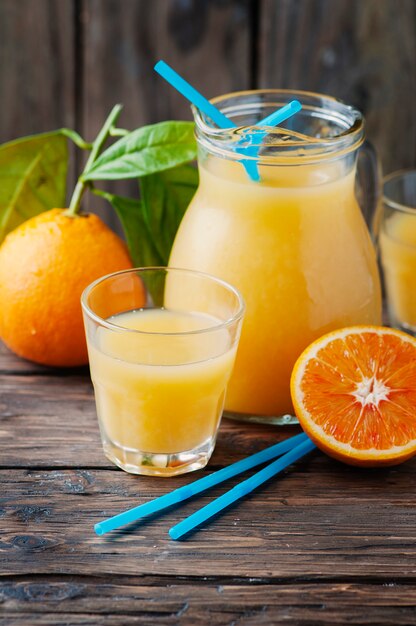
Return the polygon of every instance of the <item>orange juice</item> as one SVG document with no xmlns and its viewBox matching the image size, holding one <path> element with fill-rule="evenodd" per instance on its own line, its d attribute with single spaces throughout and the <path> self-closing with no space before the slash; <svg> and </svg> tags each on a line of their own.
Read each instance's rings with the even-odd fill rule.
<svg viewBox="0 0 416 626">
<path fill-rule="evenodd" d="M 88 343 L 92 379 L 94 385 L 98 416 L 103 432 L 103 439 L 119 449 L 140 451 L 152 454 L 173 454 L 197 448 L 215 435 L 222 412 L 226 386 L 230 376 L 236 351 L 226 327 L 211 332 L 191 334 L 192 332 L 218 325 L 221 321 L 207 314 L 178 312 L 164 309 L 148 309 L 118 314 L 108 320 L 123 329 L 100 327 Z M 126 333 L 125 328 L 142 332 Z"/>
<path fill-rule="evenodd" d="M 388 298 L 390 315 L 392 323 L 416 333 L 416 214 L 401 212 L 399 211 L 387 218 L 382 227 L 380 238 L 381 255 Z"/>
<path fill-rule="evenodd" d="M 226 408 L 232 412 L 263 415 L 282 415 L 293 411 L 289 391 L 289 381 L 293 364 L 303 349 L 313 340 L 332 329 L 355 324 L 380 324 L 381 306 L 379 282 L 375 255 L 367 229 L 354 195 L 355 167 L 346 168 L 342 159 L 312 165 L 271 167 L 260 165 L 261 183 L 250 181 L 240 162 L 209 156 L 199 163 L 200 185 L 179 229 L 170 258 L 170 265 L 208 272 L 230 282 L 240 290 L 246 302 L 246 314 L 234 371 L 228 388 Z"/>
</svg>

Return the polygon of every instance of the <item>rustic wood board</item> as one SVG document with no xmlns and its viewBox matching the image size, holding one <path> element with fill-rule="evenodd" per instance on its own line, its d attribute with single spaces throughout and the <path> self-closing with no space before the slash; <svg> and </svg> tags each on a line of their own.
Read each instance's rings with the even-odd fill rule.
<svg viewBox="0 0 416 626">
<path fill-rule="evenodd" d="M 30 362 L 15 356 L 0 340 L 0 374 L 10 374 L 14 373 L 22 375 L 26 373 L 30 374 L 47 372 L 49 369 L 42 366 L 38 366 Z"/>
<path fill-rule="evenodd" d="M 152 70 L 153 63 L 163 56 L 209 97 L 230 91 L 259 87 L 276 87 L 306 89 L 332 94 L 359 107 L 366 115 L 368 135 L 378 149 L 386 173 L 396 169 L 416 166 L 416 5 L 414 0 L 246 0 L 193 0 L 186 2 L 179 0 L 70 0 L 63 2 L 44 0 L 2 0 L 0 4 L 0 88 L 2 95 L 2 115 L 0 121 L 0 142 L 27 134 L 66 126 L 74 127 L 91 140 L 113 104 L 123 101 L 125 108 L 121 123 L 130 128 L 170 118 L 190 119 L 189 105 Z M 102 199 L 85 201 L 85 207 L 92 205 L 114 226 L 118 221 Z M 111 186 L 117 192 L 134 194 L 138 191 L 135 182 Z M 81 165 L 82 155 L 78 154 L 70 173 L 70 188 Z"/>
<path fill-rule="evenodd" d="M 98 624 L 123 626 L 154 623 L 159 625 L 232 624 L 250 625 L 286 623 L 302 626 L 349 624 L 376 624 L 380 626 L 407 625 L 415 622 L 416 588 L 408 584 L 365 584 L 337 583 L 307 584 L 298 581 L 293 584 L 232 584 L 221 582 L 214 584 L 208 580 L 181 584 L 176 578 L 163 587 L 156 581 L 122 577 L 112 584 L 99 577 L 55 577 L 51 579 L 44 577 L 24 577 L 17 581 L 5 578 L 0 584 L 0 595 L 4 624 L 11 625 L 20 624 L 25 617 L 36 626 L 56 623 L 75 624 Z"/>
<path fill-rule="evenodd" d="M 209 96 L 250 87 L 283 87 L 321 91 L 340 97 L 362 109 L 367 118 L 369 135 L 378 147 L 387 171 L 416 165 L 416 7 L 413 0 L 296 0 L 216 0 L 206 1 L 156 0 L 78 0 L 51 3 L 47 0 L 2 0 L 0 7 L 0 30 L 2 113 L 0 124 L 0 141 L 65 125 L 74 126 L 91 137 L 97 131 L 110 107 L 118 100 L 125 103 L 124 124 L 135 126 L 172 117 L 189 118 L 189 108 L 186 102 L 151 71 L 152 64 L 163 56 Z"/>
<path fill-rule="evenodd" d="M 226 490 L 223 485 L 158 519 L 145 520 L 127 529 L 99 538 L 93 533 L 93 524 L 100 520 L 165 493 L 193 479 L 189 476 L 169 480 L 135 477 L 114 470 L 45 470 L 39 469 L 1 470 L 0 526 L 1 532 L 0 549 L 3 575 L 20 574 L 146 575 L 161 576 L 201 576 L 290 580 L 297 579 L 377 580 L 404 581 L 415 578 L 416 538 L 416 512 L 411 499 L 415 463 L 408 463 L 404 469 L 369 472 L 345 469 L 317 454 L 304 461 L 251 497 L 240 503 L 181 543 L 171 541 L 166 533 L 169 527 Z"/>
<path fill-rule="evenodd" d="M 367 122 L 367 134 L 378 150 L 385 173 L 416 165 L 416 3 L 412 0 L 300 0 L 260 0 L 260 21 L 258 67 L 259 87 L 301 89 L 330 94 L 358 107 L 365 115 Z"/>
<path fill-rule="evenodd" d="M 0 0 L 0 82 L 1 104 L 0 127 L 0 143 L 12 140 L 22 136 L 59 129 L 63 127 L 75 128 L 77 124 L 77 99 L 78 95 L 77 82 L 76 23 L 75 6 L 73 2 L 52 2 L 45 0 Z M 75 150 L 72 143 L 68 141 L 71 159 L 69 167 L 68 182 L 69 194 L 74 184 L 76 168 Z"/>
<path fill-rule="evenodd" d="M 73 2 L 46 2 L 42 0 L 2 0 L 0 4 L 0 48 L 2 61 L 0 65 L 0 87 L 2 102 L 0 121 L 0 142 L 8 141 L 22 135 L 42 132 L 66 126 L 73 127 L 75 111 L 74 72 L 74 35 Z"/>
<path fill-rule="evenodd" d="M 125 104 L 119 125 L 130 129 L 167 119 L 192 119 L 189 103 L 152 70 L 154 65 L 161 57 L 175 67 L 208 97 L 248 87 L 250 70 L 249 2 L 234 0 L 226 2 L 190 2 L 155 0 L 83 0 L 81 18 L 84 48 L 82 111 L 82 125 L 85 135 L 90 138 L 96 134 L 113 105 L 119 102 Z M 137 181 L 124 181 L 111 184 L 111 189 L 122 195 L 137 195 Z M 116 228 L 117 221 L 105 202 L 95 197 L 91 205 Z"/>
<path fill-rule="evenodd" d="M 0 624 L 99 624 L 124 625 L 154 622 L 162 624 L 274 624 L 282 620 L 294 624 L 404 624 L 411 623 L 415 612 L 416 513 L 412 501 L 416 461 L 381 471 L 365 471 L 344 466 L 317 452 L 182 542 L 172 542 L 166 533 L 169 527 L 234 484 L 235 480 L 157 519 L 149 520 L 102 538 L 93 533 L 93 523 L 155 497 L 298 431 L 296 427 L 282 429 L 223 421 L 216 450 L 208 468 L 202 472 L 169 480 L 131 476 L 113 467 L 101 453 L 92 389 L 87 371 L 60 372 L 21 362 L 3 347 L 1 354 L 0 403 L 0 618 Z"/>
<path fill-rule="evenodd" d="M 84 83 L 84 124 L 89 133 L 95 134 L 109 109 L 118 101 L 124 102 L 123 122 L 131 128 L 165 119 L 191 119 L 189 103 L 153 71 L 153 65 L 161 58 L 176 67 L 209 97 L 248 86 L 250 58 L 249 37 L 249 3 L 238 0 L 203 3 L 157 0 L 150 3 L 146 0 L 83 0 L 82 22 L 84 29 L 85 62 Z M 211 45 L 215 35 L 215 46 Z"/>
</svg>

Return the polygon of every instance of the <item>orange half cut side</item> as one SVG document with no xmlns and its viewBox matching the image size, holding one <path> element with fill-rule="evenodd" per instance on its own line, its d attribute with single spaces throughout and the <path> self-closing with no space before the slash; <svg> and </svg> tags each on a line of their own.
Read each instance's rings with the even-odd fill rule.
<svg viewBox="0 0 416 626">
<path fill-rule="evenodd" d="M 294 367 L 291 379 L 291 394 L 296 414 L 303 429 L 319 448 L 331 456 L 350 464 L 367 466 L 399 464 L 416 454 L 416 339 L 402 332 L 390 328 L 373 326 L 355 326 L 331 332 L 314 342 L 301 354 Z"/>
</svg>

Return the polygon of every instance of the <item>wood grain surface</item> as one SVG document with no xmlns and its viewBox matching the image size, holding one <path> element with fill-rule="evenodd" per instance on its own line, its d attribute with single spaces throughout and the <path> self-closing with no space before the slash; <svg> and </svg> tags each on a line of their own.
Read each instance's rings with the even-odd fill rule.
<svg viewBox="0 0 416 626">
<path fill-rule="evenodd" d="M 125 104 L 119 124 L 129 129 L 167 119 L 192 119 L 189 103 L 152 70 L 154 65 L 161 57 L 175 67 L 208 97 L 248 87 L 250 67 L 249 1 L 234 0 L 226 2 L 192 0 L 186 3 L 179 0 L 160 1 L 136 0 L 82 0 L 83 51 L 82 127 L 86 137 L 94 136 L 113 105 L 117 102 Z M 121 195 L 137 195 L 137 181 L 123 181 L 111 184 L 111 188 Z M 95 197 L 92 204 L 107 221 L 116 226 L 112 209 Z"/>
<path fill-rule="evenodd" d="M 296 427 L 280 429 L 223 420 L 216 448 L 208 468 L 198 473 L 168 480 L 128 475 L 114 467 L 102 453 L 88 369 L 54 370 L 22 361 L 0 345 L 0 626 L 89 625 L 126 626 L 138 624 L 251 626 L 281 624 L 308 626 L 362 624 L 377 626 L 416 624 L 416 510 L 414 504 L 416 459 L 391 469 L 367 471 L 346 467 L 317 451 L 180 543 L 168 539 L 169 527 L 234 484 L 234 480 L 158 518 L 145 521 L 101 538 L 93 533 L 94 522 L 158 496 L 298 432 Z M 163 56 L 208 96 L 232 90 L 259 87 L 293 87 L 329 92 L 363 109 L 368 121 L 368 134 L 381 154 L 385 170 L 416 166 L 416 3 L 412 0 L 103 0 L 0 0 L 0 88 L 2 95 L 0 141 L 62 126 L 74 126 L 90 140 L 115 101 L 126 104 L 121 124 L 129 127 L 173 117 L 190 119 L 188 105 L 150 71 L 154 61 Z M 135 187 L 120 185 L 118 191 L 135 193 Z M 114 224 L 107 211 L 94 204 Z"/>
<path fill-rule="evenodd" d="M 261 87 L 295 88 L 323 92 L 339 97 L 361 109 L 366 116 L 368 137 L 377 147 L 385 173 L 398 169 L 416 167 L 416 3 L 412 0 L 185 0 L 42 0 L 0 0 L 0 91 L 2 95 L 2 114 L 0 118 L 0 142 L 23 135 L 64 126 L 75 127 L 89 139 L 94 136 L 112 106 L 119 101 L 125 105 L 120 123 L 128 128 L 172 118 L 191 119 L 188 103 L 152 71 L 153 64 L 160 58 L 166 59 L 208 97 L 231 91 Z M 115 226 L 117 220 L 100 199 L 85 201 Z M 135 182 L 124 182 L 111 186 L 116 192 L 136 194 Z M 73 167 L 80 171 L 82 155 L 78 155 Z"/>
<path fill-rule="evenodd" d="M 54 130 L 63 127 L 74 128 L 78 126 L 76 76 L 76 41 L 74 13 L 75 5 L 71 2 L 61 2 L 42 0 L 0 0 L 0 85 L 1 103 L 0 126 L 0 143 L 6 142 L 21 136 Z M 71 190 L 75 183 L 79 160 L 74 146 L 70 143 L 70 162 L 68 170 L 68 186 Z"/>
<path fill-rule="evenodd" d="M 412 0 L 298 0 L 260 0 L 261 26 L 259 36 L 259 86 L 310 90 L 329 94 L 355 106 L 364 113 L 367 124 L 367 135 L 377 148 L 385 173 L 416 166 L 416 3 Z"/>
<path fill-rule="evenodd" d="M 182 542 L 173 542 L 167 535 L 168 528 L 225 491 L 225 487 L 218 488 L 157 519 L 144 520 L 128 529 L 103 537 L 96 536 L 92 528 L 96 522 L 165 493 L 192 480 L 190 476 L 167 481 L 126 476 L 116 471 L 75 469 L 71 470 L 1 470 L 0 477 L 2 488 L 1 549 L 3 574 L 72 574 L 93 575 L 98 571 L 103 575 L 199 576 L 290 580 L 307 578 L 311 580 L 330 579 L 395 581 L 413 579 L 416 554 L 415 514 L 408 474 L 378 475 L 385 488 L 377 488 L 376 481 L 359 473 L 328 480 L 330 466 L 311 460 L 299 464 L 285 475 L 230 510 Z M 351 487 L 354 477 L 355 491 Z"/>
<path fill-rule="evenodd" d="M 72 127 L 76 124 L 75 115 L 75 103 L 77 95 L 74 89 L 75 72 L 73 3 L 24 0 L 0 0 L 0 91 L 1 95 L 0 142 L 10 140 L 22 135 L 48 131 L 64 126 Z"/>
<path fill-rule="evenodd" d="M 148 500 L 297 432 L 297 428 L 278 429 L 223 420 L 215 452 L 209 466 L 200 473 L 168 479 L 131 476 L 109 464 L 101 451 L 91 383 L 86 370 L 66 371 L 43 369 L 21 361 L 3 348 L 0 352 L 0 625 L 103 624 L 223 624 L 228 626 L 284 623 L 306 625 L 335 624 L 412 624 L 416 622 L 416 511 L 413 503 L 416 460 L 385 470 L 363 470 L 346 467 L 317 451 L 180 543 L 169 540 L 168 528 L 236 483 L 236 479 L 158 518 L 146 520 L 101 538 L 94 535 L 93 526 L 97 521 Z"/>
<path fill-rule="evenodd" d="M 408 584 L 381 584 L 327 583 L 318 584 L 299 582 L 292 584 L 230 584 L 225 582 L 197 581 L 185 585 L 175 580 L 164 586 L 148 578 L 122 577 L 112 584 L 99 577 L 26 577 L 16 581 L 6 578 L 0 584 L 0 600 L 3 604 L 5 625 L 20 625 L 23 616 L 36 626 L 60 623 L 79 625 L 102 624 L 106 626 L 126 626 L 140 624 L 176 625 L 217 624 L 252 626 L 287 623 L 302 626 L 331 626 L 349 624 L 388 626 L 414 624 L 416 599 L 415 587 Z"/>
</svg>

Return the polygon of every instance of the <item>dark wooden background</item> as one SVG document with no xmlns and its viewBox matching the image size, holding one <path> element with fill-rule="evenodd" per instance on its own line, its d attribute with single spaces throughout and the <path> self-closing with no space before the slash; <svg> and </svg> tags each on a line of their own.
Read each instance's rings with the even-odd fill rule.
<svg viewBox="0 0 416 626">
<path fill-rule="evenodd" d="M 262 87 L 296 88 L 324 92 L 341 98 L 362 110 L 368 122 L 368 135 L 379 151 L 385 173 L 401 168 L 416 166 L 416 0 L 0 0 L 0 143 L 18 136 L 66 126 L 75 128 L 89 140 L 94 136 L 113 104 L 120 101 L 125 107 L 120 124 L 128 128 L 165 119 L 190 119 L 188 104 L 152 71 L 153 64 L 161 57 L 169 62 L 209 97 L 232 90 Z M 71 176 L 81 166 L 79 154 Z"/>
</svg>

